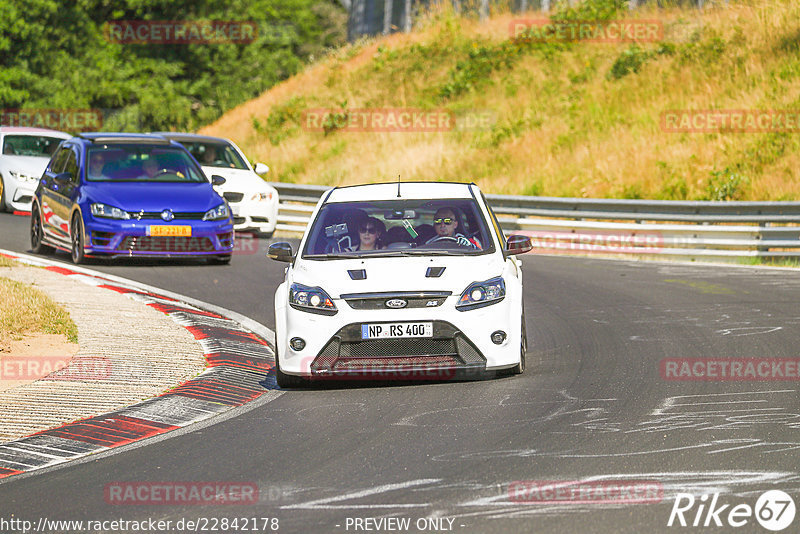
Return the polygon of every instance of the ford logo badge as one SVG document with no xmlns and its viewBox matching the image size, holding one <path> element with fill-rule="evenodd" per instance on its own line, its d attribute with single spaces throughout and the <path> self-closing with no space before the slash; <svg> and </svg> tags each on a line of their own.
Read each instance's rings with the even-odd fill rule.
<svg viewBox="0 0 800 534">
<path fill-rule="evenodd" d="M 172 211 L 168 209 L 166 209 L 161 212 L 161 217 L 163 220 L 168 222 L 173 220 L 174 219 L 174 215 Z"/>
<path fill-rule="evenodd" d="M 390 299 L 385 302 L 386 307 L 390 308 L 397 309 L 403 308 L 407 306 L 407 301 L 403 299 Z"/>
</svg>

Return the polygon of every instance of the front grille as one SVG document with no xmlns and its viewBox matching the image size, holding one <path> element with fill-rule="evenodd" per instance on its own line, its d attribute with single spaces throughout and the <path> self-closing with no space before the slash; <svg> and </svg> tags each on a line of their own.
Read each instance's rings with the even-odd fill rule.
<svg viewBox="0 0 800 534">
<path fill-rule="evenodd" d="M 341 296 L 351 308 L 356 309 L 376 310 L 389 309 L 386 303 L 391 300 L 400 299 L 407 301 L 405 308 L 424 308 L 437 307 L 442 305 L 451 292 L 423 292 L 418 292 L 368 293 L 358 294 L 343 294 Z"/>
<path fill-rule="evenodd" d="M 124 252 L 160 252 L 177 253 L 184 252 L 188 253 L 195 252 L 214 252 L 215 250 L 212 240 L 207 237 L 171 237 L 159 236 L 130 236 L 125 238 L 117 249 Z"/>
<path fill-rule="evenodd" d="M 28 195 L 22 195 L 24 196 L 20 196 L 15 202 L 26 203 L 32 202 L 32 196 Z"/>
<path fill-rule="evenodd" d="M 107 232 L 94 231 L 92 234 L 92 244 L 96 246 L 108 246 L 115 235 L 116 234 L 111 232 Z"/>
<path fill-rule="evenodd" d="M 238 203 L 243 200 L 244 194 L 239 192 L 224 192 L 222 197 L 230 203 Z"/>
<path fill-rule="evenodd" d="M 400 339 L 368 340 L 341 344 L 339 356 L 344 358 L 351 357 L 388 357 L 411 356 L 444 355 L 452 355 L 456 353 L 453 339 L 411 338 L 413 339 Z"/>
<path fill-rule="evenodd" d="M 174 212 L 174 220 L 203 220 L 204 212 Z M 155 219 L 162 220 L 161 212 L 130 212 L 131 218 L 139 220 L 151 220 Z"/>
<path fill-rule="evenodd" d="M 251 218 L 252 222 L 261 223 L 268 223 L 269 221 L 267 217 L 256 216 L 252 216 Z"/>
<path fill-rule="evenodd" d="M 311 365 L 311 372 L 321 375 L 335 374 L 341 372 L 346 374 L 352 371 L 369 369 L 374 371 L 445 367 L 450 368 L 478 368 L 485 367 L 486 361 L 478 349 L 457 329 L 449 323 L 442 321 L 433 321 L 433 338 L 405 338 L 361 340 L 361 324 L 353 324 L 345 326 L 336 333 L 320 352 Z"/>
<path fill-rule="evenodd" d="M 246 220 L 246 218 L 244 217 L 233 217 L 233 222 L 235 225 L 244 223 Z"/>
</svg>

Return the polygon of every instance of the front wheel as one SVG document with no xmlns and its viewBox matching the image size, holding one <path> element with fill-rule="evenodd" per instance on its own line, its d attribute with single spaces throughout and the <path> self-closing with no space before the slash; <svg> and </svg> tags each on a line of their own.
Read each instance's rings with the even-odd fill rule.
<svg viewBox="0 0 800 534">
<path fill-rule="evenodd" d="M 276 346 L 275 370 L 276 374 L 276 381 L 278 386 L 283 389 L 288 388 L 296 388 L 303 387 L 308 385 L 308 381 L 301 377 L 284 373 L 280 370 L 279 359 Z"/>
<path fill-rule="evenodd" d="M 31 249 L 34 254 L 46 254 L 53 251 L 52 247 L 50 247 L 44 244 L 43 227 L 41 218 L 38 206 L 35 203 L 32 207 L 31 216 L 30 233 Z"/>
<path fill-rule="evenodd" d="M 510 374 L 515 375 L 521 374 L 525 371 L 526 363 L 527 344 L 527 340 L 525 320 L 524 313 L 523 314 L 522 320 L 521 337 L 520 358 L 520 362 L 516 366 L 512 368 Z"/>
<path fill-rule="evenodd" d="M 71 232 L 71 241 L 72 245 L 71 250 L 71 257 L 74 264 L 80 264 L 85 262 L 84 239 L 84 233 L 82 219 L 79 214 L 75 214 L 72 219 Z"/>
</svg>

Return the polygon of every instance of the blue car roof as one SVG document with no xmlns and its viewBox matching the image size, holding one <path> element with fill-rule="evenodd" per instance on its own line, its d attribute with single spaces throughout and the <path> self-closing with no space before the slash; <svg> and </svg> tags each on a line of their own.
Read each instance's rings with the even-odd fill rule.
<svg viewBox="0 0 800 534">
<path fill-rule="evenodd" d="M 173 143 L 170 140 L 160 135 L 150 134 L 124 133 L 91 132 L 89 133 L 83 133 L 78 136 L 81 139 L 95 143 L 133 143 L 156 144 L 169 145 Z"/>
</svg>

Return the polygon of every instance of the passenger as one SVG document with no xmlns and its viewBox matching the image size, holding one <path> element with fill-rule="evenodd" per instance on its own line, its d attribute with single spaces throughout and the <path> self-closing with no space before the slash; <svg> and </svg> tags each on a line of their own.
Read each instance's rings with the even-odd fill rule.
<svg viewBox="0 0 800 534">
<path fill-rule="evenodd" d="M 434 228 L 436 235 L 429 239 L 426 244 L 449 238 L 455 240 L 459 245 L 468 246 L 475 249 L 482 249 L 480 242 L 475 238 L 468 238 L 463 234 L 458 231 L 461 224 L 456 217 L 456 208 L 444 207 L 437 210 L 434 216 L 433 221 Z"/>
<path fill-rule="evenodd" d="M 88 172 L 91 177 L 97 178 L 101 178 L 103 175 L 103 169 L 105 162 L 104 156 L 101 153 L 95 152 L 90 155 L 89 163 Z"/>
<path fill-rule="evenodd" d="M 369 217 L 359 222 L 358 229 L 359 243 L 350 248 L 349 251 L 379 250 L 383 248 L 382 243 L 382 238 L 385 232 L 385 225 L 379 220 L 373 217 Z"/>
</svg>

